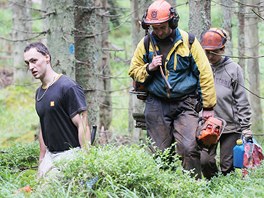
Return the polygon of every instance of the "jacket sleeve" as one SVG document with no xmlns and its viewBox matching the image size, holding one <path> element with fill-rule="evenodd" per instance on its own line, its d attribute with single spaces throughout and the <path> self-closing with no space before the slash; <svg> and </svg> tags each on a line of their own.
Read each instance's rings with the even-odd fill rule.
<svg viewBox="0 0 264 198">
<path fill-rule="evenodd" d="M 131 78 L 136 81 L 142 83 L 144 83 L 149 75 L 147 72 L 146 68 L 148 64 L 149 63 L 145 63 L 143 59 L 144 55 L 145 53 L 146 55 L 146 51 L 144 47 L 144 37 L 138 44 L 131 61 L 129 71 L 128 73 Z"/>
<path fill-rule="evenodd" d="M 239 65 L 237 68 L 237 79 L 234 83 L 233 90 L 233 95 L 237 109 L 237 114 L 241 128 L 242 131 L 246 129 L 250 129 L 251 123 L 250 121 L 251 117 L 251 110 L 250 105 L 248 100 L 247 95 L 244 88 L 244 81 L 242 69 Z"/>
<path fill-rule="evenodd" d="M 203 107 L 205 109 L 212 109 L 216 104 L 216 94 L 212 69 L 203 49 L 197 39 L 195 39 L 191 49 L 191 52 L 198 68 L 199 72 L 199 78 Z"/>
</svg>

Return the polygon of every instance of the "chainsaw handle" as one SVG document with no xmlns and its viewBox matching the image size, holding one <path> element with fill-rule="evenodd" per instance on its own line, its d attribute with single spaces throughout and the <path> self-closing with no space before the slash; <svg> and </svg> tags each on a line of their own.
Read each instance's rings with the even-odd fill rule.
<svg viewBox="0 0 264 198">
<path fill-rule="evenodd" d="M 217 117 L 213 117 L 219 119 L 221 122 L 222 120 L 222 129 L 220 133 L 221 135 L 224 130 L 226 125 L 226 121 L 224 119 Z M 198 122 L 199 123 L 202 125 L 207 119 L 203 118 L 204 117 L 199 117 Z"/>
<path fill-rule="evenodd" d="M 223 119 L 218 117 L 214 117 L 222 121 L 222 125 L 223 124 L 221 133 L 221 135 L 224 130 L 226 125 L 226 121 Z"/>
</svg>

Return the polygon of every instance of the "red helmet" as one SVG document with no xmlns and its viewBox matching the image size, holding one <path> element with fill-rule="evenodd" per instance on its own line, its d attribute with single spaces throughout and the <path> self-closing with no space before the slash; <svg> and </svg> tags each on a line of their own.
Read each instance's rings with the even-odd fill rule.
<svg viewBox="0 0 264 198">
<path fill-rule="evenodd" d="M 215 50 L 220 49 L 224 47 L 227 40 L 227 36 L 226 32 L 222 29 L 215 28 L 211 28 L 203 34 L 201 39 L 201 43 L 202 47 L 206 50 Z"/>
<path fill-rule="evenodd" d="M 150 5 L 145 15 L 146 15 L 143 20 L 145 21 L 143 21 L 146 25 L 159 24 L 168 21 L 174 16 L 173 13 L 172 11 L 171 13 L 171 8 L 172 8 L 170 4 L 164 0 L 156 0 Z"/>
</svg>

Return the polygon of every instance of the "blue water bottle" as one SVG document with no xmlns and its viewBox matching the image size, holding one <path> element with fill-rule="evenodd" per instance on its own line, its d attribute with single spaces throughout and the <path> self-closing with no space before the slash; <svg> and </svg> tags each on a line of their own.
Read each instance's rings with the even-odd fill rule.
<svg viewBox="0 0 264 198">
<path fill-rule="evenodd" d="M 233 148 L 233 166 L 236 168 L 243 168 L 244 153 L 245 151 L 244 152 L 244 147 L 242 139 L 238 139 L 236 142 L 237 145 Z"/>
</svg>

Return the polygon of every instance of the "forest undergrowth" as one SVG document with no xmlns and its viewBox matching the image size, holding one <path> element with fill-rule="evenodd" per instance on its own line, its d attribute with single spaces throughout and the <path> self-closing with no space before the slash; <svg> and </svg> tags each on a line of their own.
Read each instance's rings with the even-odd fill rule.
<svg viewBox="0 0 264 198">
<path fill-rule="evenodd" d="M 181 163 L 176 156 L 173 163 L 169 163 L 168 158 L 168 152 L 152 154 L 146 144 L 116 145 L 114 143 L 106 145 L 97 145 L 93 146 L 87 150 L 83 150 L 78 153 L 75 159 L 68 161 L 62 161 L 57 164 L 61 173 L 57 176 L 51 175 L 44 179 L 37 179 L 37 167 L 39 151 L 37 141 L 29 144 L 18 144 L 1 150 L 0 157 L 0 197 L 64 197 L 97 197 L 101 198 L 108 197 L 195 197 L 264 197 L 264 164 L 254 170 L 249 170 L 249 174 L 243 178 L 240 168 L 230 175 L 224 176 L 220 175 L 209 181 L 204 179 L 196 180 L 190 177 L 188 172 L 182 170 Z"/>
</svg>

